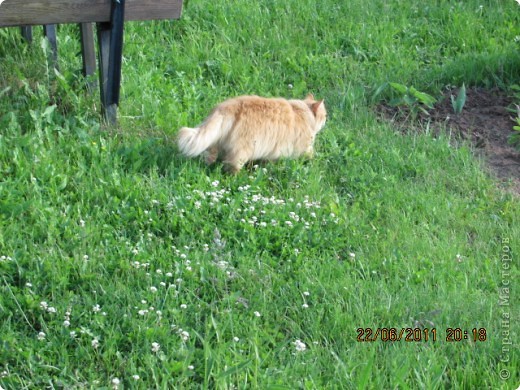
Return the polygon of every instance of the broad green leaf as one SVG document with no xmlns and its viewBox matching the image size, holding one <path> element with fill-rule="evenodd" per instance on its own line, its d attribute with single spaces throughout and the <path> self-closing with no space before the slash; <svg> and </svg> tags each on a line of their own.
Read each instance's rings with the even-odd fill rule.
<svg viewBox="0 0 520 390">
<path fill-rule="evenodd" d="M 396 91 L 401 93 L 403 94 L 407 94 L 408 92 L 408 88 L 404 85 L 397 83 L 393 82 L 389 82 L 390 86 L 396 90 Z"/>
</svg>

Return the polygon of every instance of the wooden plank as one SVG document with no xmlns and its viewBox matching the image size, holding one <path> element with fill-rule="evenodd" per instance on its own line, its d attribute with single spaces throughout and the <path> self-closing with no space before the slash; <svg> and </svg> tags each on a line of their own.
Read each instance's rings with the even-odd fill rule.
<svg viewBox="0 0 520 390">
<path fill-rule="evenodd" d="M 68 23 L 101 22 L 110 22 L 111 0 L 6 0 L 0 4 L 0 27 L 28 25 L 38 25 Z M 168 19 L 179 19 L 182 9 L 182 0 L 127 0 L 125 8 L 125 20 L 145 20 Z"/>
</svg>

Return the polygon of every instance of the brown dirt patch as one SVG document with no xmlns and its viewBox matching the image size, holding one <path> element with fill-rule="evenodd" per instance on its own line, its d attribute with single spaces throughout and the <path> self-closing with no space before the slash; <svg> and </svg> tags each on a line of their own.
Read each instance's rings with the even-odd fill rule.
<svg viewBox="0 0 520 390">
<path fill-rule="evenodd" d="M 455 115 L 451 104 L 450 95 L 458 96 L 458 89 L 447 90 L 442 98 L 435 104 L 434 108 L 429 110 L 429 115 L 420 112 L 412 122 L 410 112 L 405 108 L 399 108 L 386 105 L 378 105 L 378 110 L 386 120 L 389 120 L 405 131 L 423 129 L 428 125 L 433 134 L 437 134 L 441 131 L 448 131 L 454 136 L 454 140 L 469 140 L 474 146 L 476 154 L 483 156 L 493 175 L 507 188 L 520 196 L 520 152 L 508 143 L 509 138 L 513 131 L 513 113 L 507 109 L 513 106 L 513 100 L 504 92 L 497 89 L 490 90 L 479 88 L 467 89 L 465 106 L 459 115 Z"/>
</svg>

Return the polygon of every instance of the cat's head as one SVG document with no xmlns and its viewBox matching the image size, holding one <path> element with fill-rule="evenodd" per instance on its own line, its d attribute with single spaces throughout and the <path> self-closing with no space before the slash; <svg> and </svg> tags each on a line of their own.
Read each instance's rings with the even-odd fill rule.
<svg viewBox="0 0 520 390">
<path fill-rule="evenodd" d="M 305 99 L 306 104 L 308 105 L 315 118 L 315 133 L 319 132 L 324 126 L 326 122 L 327 116 L 327 112 L 325 107 L 324 100 L 316 100 L 312 94 L 309 94 Z"/>
</svg>

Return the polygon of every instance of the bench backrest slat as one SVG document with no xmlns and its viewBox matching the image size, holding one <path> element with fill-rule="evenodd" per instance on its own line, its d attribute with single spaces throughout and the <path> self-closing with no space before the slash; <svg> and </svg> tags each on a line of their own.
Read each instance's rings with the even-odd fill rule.
<svg viewBox="0 0 520 390">
<path fill-rule="evenodd" d="M 0 6 L 0 27 L 27 25 L 37 25 L 67 23 L 100 22 L 110 21 L 111 0 L 5 0 Z M 125 20 L 180 19 L 182 7 L 182 0 L 125 0 Z"/>
</svg>

